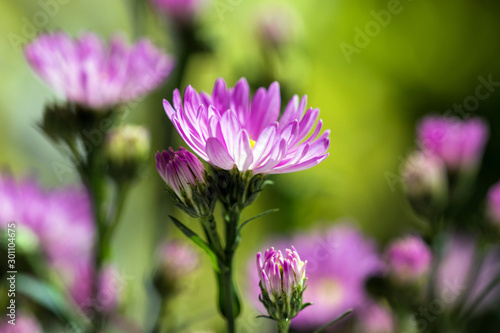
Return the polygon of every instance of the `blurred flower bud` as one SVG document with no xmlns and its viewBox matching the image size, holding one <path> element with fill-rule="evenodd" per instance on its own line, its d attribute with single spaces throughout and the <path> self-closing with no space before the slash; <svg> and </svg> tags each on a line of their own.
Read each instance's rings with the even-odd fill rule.
<svg viewBox="0 0 500 333">
<path fill-rule="evenodd" d="M 157 9 L 172 20 L 178 23 L 183 24 L 191 23 L 199 14 L 203 11 L 207 4 L 207 0 L 151 0 Z"/>
<path fill-rule="evenodd" d="M 262 256 L 260 252 L 257 255 L 257 268 L 260 280 L 259 284 L 261 291 L 260 300 L 267 310 L 270 317 L 277 321 L 289 321 L 295 317 L 303 309 L 303 295 L 306 285 L 306 267 L 307 261 L 303 262 L 293 246 L 292 250 L 286 249 L 286 258 L 282 255 L 281 251 L 276 251 L 272 248 L 267 250 L 264 255 L 264 264 L 261 260 Z"/>
<path fill-rule="evenodd" d="M 480 163 L 485 145 L 489 135 L 488 127 L 484 121 L 478 118 L 474 118 L 464 121 L 450 117 L 429 116 L 425 118 L 418 127 L 418 136 L 419 144 L 422 149 L 431 153 L 437 156 L 443 161 L 450 172 L 464 171 L 467 172 L 474 172 Z"/>
<path fill-rule="evenodd" d="M 109 168 L 109 173 L 116 181 L 125 181 L 130 180 L 136 177 L 140 169 L 147 160 L 150 150 L 150 136 L 149 132 L 146 128 L 141 126 L 125 125 L 125 126 L 110 130 L 107 135 L 104 149 Z"/>
<path fill-rule="evenodd" d="M 431 267 L 432 255 L 431 250 L 423 240 L 418 236 L 410 235 L 392 242 L 386 250 L 386 257 L 388 268 L 388 272 L 391 278 L 402 284 L 408 284 L 416 281 L 427 275 Z"/>
<path fill-rule="evenodd" d="M 158 172 L 167 185 L 167 189 L 172 196 L 177 206 L 193 217 L 208 216 L 212 214 L 215 204 L 216 196 L 210 193 L 209 185 L 206 181 L 207 177 L 204 166 L 197 157 L 182 147 L 178 151 L 174 151 L 171 147 L 168 151 L 156 152 L 156 164 Z"/>
<path fill-rule="evenodd" d="M 359 320 L 356 332 L 363 333 L 392 333 L 396 332 L 395 318 L 391 311 L 385 307 L 378 304 L 370 303 L 361 310 L 359 314 Z"/>
<path fill-rule="evenodd" d="M 192 247 L 180 241 L 168 241 L 160 245 L 157 252 L 158 267 L 154 279 L 156 287 L 162 295 L 167 295 L 179 289 L 179 285 L 187 276 L 195 271 L 199 264 L 199 257 Z"/>
<path fill-rule="evenodd" d="M 418 214 L 427 217 L 433 217 L 443 210 L 446 204 L 447 196 L 447 181 L 444 166 L 440 159 L 434 155 L 423 152 L 414 152 L 407 160 L 403 170 L 403 175 L 406 193 L 412 206 Z"/>
<path fill-rule="evenodd" d="M 278 48 L 289 43 L 293 38 L 296 32 L 297 24 L 297 20 L 292 9 L 287 6 L 271 7 L 267 6 L 257 14 L 257 33 L 259 38 L 265 45 Z"/>
<path fill-rule="evenodd" d="M 490 222 L 500 229 L 500 182 L 491 187 L 488 193 L 487 204 L 487 217 Z"/>
</svg>

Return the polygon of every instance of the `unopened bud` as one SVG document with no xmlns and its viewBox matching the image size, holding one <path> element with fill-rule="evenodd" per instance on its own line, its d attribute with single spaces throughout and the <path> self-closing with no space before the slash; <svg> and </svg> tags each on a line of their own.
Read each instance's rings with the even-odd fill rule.
<svg viewBox="0 0 500 333">
<path fill-rule="evenodd" d="M 148 157 L 150 150 L 150 135 L 148 130 L 144 127 L 140 126 L 127 125 L 119 128 L 110 130 L 107 135 L 105 146 L 105 156 L 109 166 L 109 172 L 112 177 L 119 181 L 132 179 L 136 177 L 139 170 L 144 164 Z"/>
</svg>

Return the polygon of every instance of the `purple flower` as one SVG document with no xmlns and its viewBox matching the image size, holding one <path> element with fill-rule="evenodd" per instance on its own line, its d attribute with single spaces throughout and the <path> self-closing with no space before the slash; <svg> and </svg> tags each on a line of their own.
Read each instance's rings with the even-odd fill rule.
<svg viewBox="0 0 500 333">
<path fill-rule="evenodd" d="M 202 163 L 191 153 L 181 146 L 178 151 L 174 151 L 171 147 L 168 151 L 156 152 L 156 166 L 160 175 L 167 185 L 174 191 L 177 196 L 181 197 L 187 193 L 189 197 L 192 191 L 190 187 L 195 186 L 199 183 L 205 183 L 204 177 L 205 169 Z"/>
<path fill-rule="evenodd" d="M 361 310 L 358 317 L 358 330 L 355 332 L 364 333 L 391 333 L 396 332 L 396 325 L 395 318 L 392 312 L 387 308 L 378 304 L 374 303 L 370 303 Z"/>
<path fill-rule="evenodd" d="M 7 175 L 0 175 L 0 229 L 6 228 L 8 223 L 15 222 L 20 235 L 25 235 L 29 233 L 35 235 L 38 246 L 51 268 L 55 270 L 77 304 L 81 305 L 91 294 L 92 275 L 93 269 L 92 251 L 94 238 L 94 229 L 92 209 L 87 193 L 81 189 L 69 187 L 47 191 L 41 188 L 35 180 L 29 178 L 17 183 L 14 178 Z"/>
<path fill-rule="evenodd" d="M 478 248 L 476 240 L 471 236 L 463 234 L 452 234 L 446 242 L 443 253 L 443 257 L 439 264 L 436 277 L 435 285 L 436 297 L 448 308 L 452 308 L 458 306 L 459 300 L 463 302 L 463 307 L 464 311 L 470 311 L 475 314 L 491 309 L 497 304 L 500 297 L 500 286 L 498 283 L 491 290 L 487 291 L 488 285 L 497 278 L 500 273 L 500 248 L 497 246 L 490 247 L 485 253 L 481 253 Z"/>
<path fill-rule="evenodd" d="M 98 36 L 91 33 L 84 34 L 77 39 L 73 39 L 61 31 L 42 35 L 25 48 L 25 55 L 31 67 L 45 82 L 55 90 L 64 95 L 67 100 L 81 104 L 92 109 L 106 109 L 127 102 L 145 94 L 159 85 L 169 74 L 173 68 L 174 62 L 171 57 L 166 55 L 151 44 L 148 40 L 144 39 L 131 46 L 118 36 L 113 37 L 108 47 Z"/>
<path fill-rule="evenodd" d="M 168 101 L 164 100 L 164 106 L 168 116 L 183 139 L 201 158 L 218 168 L 230 170 L 235 166 L 242 172 L 250 170 L 255 174 L 272 174 L 294 172 L 309 168 L 320 163 L 328 156 L 329 138 L 329 130 L 318 136 L 322 126 L 321 120 L 315 125 L 320 110 L 311 108 L 306 111 L 306 95 L 300 101 L 297 95 L 290 100 L 281 118 L 280 113 L 281 103 L 279 85 L 276 81 L 267 89 L 259 88 L 254 97 L 250 99 L 248 82 L 243 78 L 232 88 L 227 88 L 224 79 L 217 79 L 211 96 L 203 92 L 199 94 L 190 86 L 186 87 L 183 104 L 178 88 L 173 93 L 173 108 Z M 314 128 L 314 132 L 308 137 L 309 132 Z"/>
<path fill-rule="evenodd" d="M 398 281 L 404 283 L 410 283 L 422 277 L 427 274 L 430 268 L 432 259 L 432 254 L 426 243 L 418 236 L 414 236 L 410 235 L 392 242 L 388 247 L 386 251 L 386 258 L 390 275 Z"/>
<path fill-rule="evenodd" d="M 489 190 L 488 194 L 488 198 L 487 209 L 488 218 L 497 225 L 500 226 L 500 182 L 496 184 Z"/>
<path fill-rule="evenodd" d="M 443 160 L 449 170 L 455 171 L 462 170 L 474 170 L 479 163 L 482 156 L 485 145 L 489 135 L 488 127 L 484 121 L 478 118 L 474 118 L 464 121 L 455 118 L 434 116 L 430 116 L 423 119 L 418 128 L 418 138 L 421 148 L 434 154 Z"/>
<path fill-rule="evenodd" d="M 275 248 L 284 248 L 289 244 L 294 244 L 302 259 L 307 262 L 307 290 L 304 294 L 304 302 L 312 302 L 314 305 L 302 310 L 296 318 L 292 321 L 292 325 L 302 329 L 316 329 L 338 317 L 352 307 L 356 311 L 369 301 L 364 286 L 367 278 L 382 271 L 383 265 L 372 240 L 365 237 L 356 229 L 349 225 L 338 225 L 326 231 L 318 231 L 308 234 L 301 234 L 288 239 L 275 240 L 271 242 L 279 246 Z M 260 277 L 254 272 L 256 264 L 252 263 L 250 273 L 251 279 L 249 289 L 253 294 L 248 297 L 255 300 L 260 292 L 258 286 Z"/>
<path fill-rule="evenodd" d="M 182 23 L 192 21 L 204 8 L 206 6 L 207 0 L 152 0 L 153 4 L 162 12 L 172 19 Z"/>
<path fill-rule="evenodd" d="M 5 333 L 44 333 L 40 325 L 35 318 L 25 314 L 21 313 L 17 315 L 15 321 L 15 325 L 9 324 L 8 322 L 9 318 L 4 315 L 0 324 L 0 332 Z"/>
</svg>

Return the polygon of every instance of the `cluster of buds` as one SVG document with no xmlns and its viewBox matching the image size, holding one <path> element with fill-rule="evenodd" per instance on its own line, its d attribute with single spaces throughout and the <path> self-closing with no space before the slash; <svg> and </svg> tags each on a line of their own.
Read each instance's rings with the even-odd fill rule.
<svg viewBox="0 0 500 333">
<path fill-rule="evenodd" d="M 147 160 L 150 152 L 150 134 L 147 128 L 140 126 L 127 125 L 125 126 L 110 130 L 107 134 L 104 148 L 105 156 L 108 166 L 108 172 L 115 180 L 120 181 L 129 180 L 135 178 L 140 170 Z"/>
<path fill-rule="evenodd" d="M 156 164 L 158 172 L 167 185 L 167 189 L 177 206 L 193 217 L 199 217 L 212 215 L 216 200 L 216 196 L 211 192 L 211 187 L 209 184 L 208 178 L 203 165 L 198 158 L 184 148 L 182 146 L 178 151 L 174 151 L 171 147 L 168 151 L 157 152 L 156 157 Z"/>
<path fill-rule="evenodd" d="M 488 125 L 481 119 L 475 118 L 464 120 L 451 117 L 429 116 L 422 120 L 417 129 L 417 142 L 420 150 L 410 156 L 404 168 L 403 176 L 409 201 L 417 213 L 432 220 L 439 218 L 445 210 L 454 205 L 460 205 L 470 192 L 469 189 L 472 184 L 481 161 L 485 145 L 489 135 Z"/>
<path fill-rule="evenodd" d="M 264 263 L 262 263 L 260 251 L 257 255 L 257 267 L 260 280 L 260 286 L 261 292 L 260 301 L 262 302 L 271 318 L 279 322 L 284 321 L 288 322 L 295 317 L 305 306 L 303 303 L 303 293 L 306 287 L 306 267 L 307 261 L 302 261 L 294 247 L 291 250 L 286 248 L 286 258 L 282 255 L 281 251 L 277 251 L 273 248 L 266 250 L 264 257 Z"/>
</svg>

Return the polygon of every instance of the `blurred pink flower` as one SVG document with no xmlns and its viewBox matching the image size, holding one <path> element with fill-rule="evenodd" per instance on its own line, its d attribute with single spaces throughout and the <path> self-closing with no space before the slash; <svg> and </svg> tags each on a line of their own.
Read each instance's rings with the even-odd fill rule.
<svg viewBox="0 0 500 333">
<path fill-rule="evenodd" d="M 357 229 L 349 225 L 344 224 L 335 226 L 323 232 L 318 231 L 307 234 L 300 234 L 288 239 L 271 240 L 267 244 L 274 244 L 276 248 L 285 248 L 293 245 L 301 255 L 301 259 L 307 262 L 307 289 L 304 293 L 304 303 L 313 302 L 314 304 L 301 311 L 297 317 L 292 321 L 292 326 L 302 329 L 316 329 L 341 315 L 349 309 L 354 307 L 355 313 L 370 301 L 365 290 L 365 282 L 372 275 L 380 273 L 383 269 L 383 263 L 379 256 L 374 242 L 360 233 Z M 249 272 L 249 297 L 261 311 L 265 311 L 258 301 L 258 295 L 260 294 L 259 277 L 255 272 L 255 263 L 253 258 Z"/>
<path fill-rule="evenodd" d="M 410 235 L 393 241 L 388 247 L 385 254 L 385 255 L 388 266 L 388 273 L 399 282 L 406 283 L 410 283 L 426 275 L 431 268 L 432 254 L 430 249 L 428 246 L 419 236 Z"/>
<path fill-rule="evenodd" d="M 482 312 L 492 308 L 500 299 L 500 285 L 498 284 L 488 292 L 485 292 L 490 284 L 500 273 L 500 248 L 497 246 L 490 247 L 487 252 L 481 253 L 477 246 L 476 240 L 471 236 L 463 234 L 453 234 L 448 240 L 444 249 L 443 258 L 439 264 L 434 288 L 436 295 L 443 303 L 446 307 L 451 308 L 457 306 L 460 299 L 464 302 L 464 311 L 470 310 L 473 314 Z"/>
<path fill-rule="evenodd" d="M 0 323 L 0 332 L 5 333 L 44 333 L 40 325 L 35 318 L 29 316 L 22 313 L 17 313 L 15 321 L 15 325 L 10 324 L 8 323 L 9 317 L 3 316 L 2 320 Z"/>
<path fill-rule="evenodd" d="M 51 268 L 56 270 L 59 276 L 68 288 L 71 295 L 77 304 L 81 304 L 90 297 L 92 280 L 93 265 L 92 252 L 94 236 L 94 229 L 92 208 L 86 191 L 73 187 L 45 190 L 33 179 L 27 179 L 17 182 L 13 177 L 6 175 L 0 175 L 0 229 L 6 228 L 8 223 L 16 222 L 17 235 L 31 233 L 37 236 L 30 242 L 36 242 L 39 249 L 46 258 Z"/>
<path fill-rule="evenodd" d="M 462 170 L 474 170 L 479 163 L 482 157 L 483 151 L 489 135 L 488 127 L 484 121 L 478 118 L 473 118 L 463 121 L 456 118 L 433 116 L 428 116 L 422 120 L 417 129 L 419 144 L 421 148 L 425 151 L 431 152 L 441 158 L 449 170 L 455 171 Z"/>
<path fill-rule="evenodd" d="M 84 34 L 77 39 L 73 39 L 62 31 L 48 34 L 42 34 L 25 48 L 26 59 L 32 68 L 51 88 L 64 95 L 67 100 L 78 103 L 92 109 L 107 109 L 119 104 L 128 102 L 152 90 L 161 84 L 171 71 L 174 65 L 173 59 L 152 45 L 148 40 L 144 39 L 131 46 L 126 43 L 120 36 L 113 37 L 108 46 L 97 35 L 90 33 Z"/>
<path fill-rule="evenodd" d="M 236 166 L 242 172 L 250 170 L 255 174 L 261 173 L 266 174 L 288 173 L 307 169 L 320 163 L 328 156 L 329 140 L 329 129 L 319 136 L 322 125 L 321 119 L 316 125 L 320 110 L 311 108 L 306 111 L 306 95 L 299 101 L 298 95 L 292 98 L 281 117 L 280 116 L 281 101 L 279 85 L 276 81 L 267 89 L 259 88 L 251 100 L 247 81 L 243 78 L 232 88 L 227 89 L 224 79 L 217 79 L 211 95 L 203 92 L 199 94 L 190 86 L 186 88 L 183 103 L 178 88 L 173 93 L 173 106 L 164 99 L 164 107 L 168 116 L 183 139 L 199 157 L 218 168 L 229 170 Z M 314 127 L 312 135 L 308 135 Z"/>
</svg>

